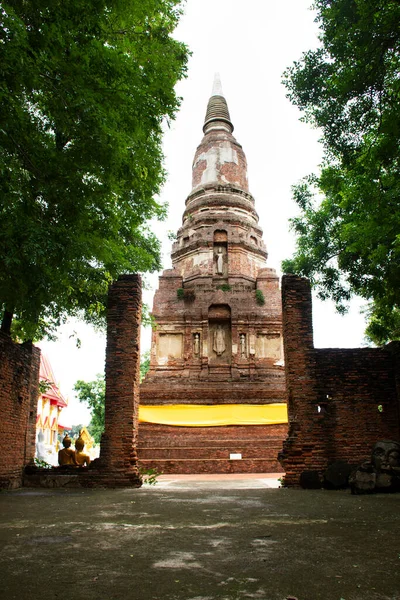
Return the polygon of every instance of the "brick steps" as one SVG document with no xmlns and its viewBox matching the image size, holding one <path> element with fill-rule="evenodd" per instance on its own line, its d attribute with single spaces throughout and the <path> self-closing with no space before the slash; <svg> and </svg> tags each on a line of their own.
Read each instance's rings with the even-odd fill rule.
<svg viewBox="0 0 400 600">
<path fill-rule="evenodd" d="M 278 453 L 282 450 L 284 440 L 287 434 L 287 425 L 230 426 L 220 427 L 176 427 L 157 424 L 141 424 L 139 424 L 137 450 L 139 465 L 144 469 L 155 468 L 159 471 L 165 473 L 187 474 L 194 473 L 229 473 L 274 472 L 281 471 L 281 466 L 277 460 Z M 230 459 L 230 454 L 242 454 L 242 459 Z"/>
<path fill-rule="evenodd" d="M 176 439 L 172 438 L 168 440 L 167 448 L 202 448 L 206 447 L 211 448 L 225 447 L 234 449 L 240 446 L 248 447 L 253 446 L 259 448 L 282 447 L 283 439 L 282 437 L 263 439 L 246 438 L 224 439 L 203 439 L 193 438 L 189 439 L 180 437 Z M 149 448 L 153 449 L 166 447 L 166 443 L 165 438 L 159 437 L 144 438 L 140 437 L 138 446 L 144 451 Z"/>
<path fill-rule="evenodd" d="M 137 448 L 139 460 L 164 459 L 199 459 L 203 460 L 224 459 L 229 459 L 231 453 L 238 453 L 242 454 L 242 459 L 262 459 L 275 460 L 278 453 L 282 449 L 282 444 L 271 446 L 246 446 L 236 443 L 236 445 L 230 447 L 224 446 L 218 447 L 214 446 L 190 447 L 149 447 L 144 448 L 142 447 Z"/>
<path fill-rule="evenodd" d="M 163 459 L 155 459 L 143 460 L 139 459 L 139 467 L 146 470 L 151 468 L 156 469 L 161 474 L 189 474 L 212 473 L 274 473 L 282 471 L 282 467 L 277 460 L 259 459 L 252 458 L 252 459 L 233 460 L 221 459 L 175 459 L 171 460 Z"/>
</svg>

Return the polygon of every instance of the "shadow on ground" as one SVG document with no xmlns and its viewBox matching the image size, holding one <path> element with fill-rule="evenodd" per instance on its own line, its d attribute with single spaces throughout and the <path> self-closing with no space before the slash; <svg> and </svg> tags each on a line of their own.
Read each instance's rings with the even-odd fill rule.
<svg viewBox="0 0 400 600">
<path fill-rule="evenodd" d="M 289 596 L 305 600 L 400 600 L 400 495 L 351 496 L 348 491 L 274 489 L 272 480 L 258 476 L 247 478 L 184 479 L 163 477 L 157 486 L 118 490 L 48 490 L 26 489 L 0 493 L 0 543 L 0 599 L 73 598 L 77 600 L 283 600 Z"/>
</svg>

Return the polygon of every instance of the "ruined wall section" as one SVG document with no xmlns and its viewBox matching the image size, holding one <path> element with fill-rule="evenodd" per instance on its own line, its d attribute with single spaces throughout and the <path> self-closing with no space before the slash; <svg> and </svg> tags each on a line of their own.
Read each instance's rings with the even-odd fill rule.
<svg viewBox="0 0 400 600">
<path fill-rule="evenodd" d="M 372 447 L 378 439 L 399 439 L 399 422 L 398 405 L 395 382 L 395 367 L 393 356 L 384 348 L 362 349 L 316 349 L 318 397 L 318 406 L 313 408 L 324 432 L 325 442 L 329 447 L 328 458 L 338 459 L 357 464 L 369 458 Z"/>
<path fill-rule="evenodd" d="M 138 274 L 121 276 L 110 288 L 108 298 L 106 367 L 105 431 L 101 441 L 101 452 L 99 465 L 107 485 L 131 485 L 140 484 L 137 462 L 136 446 L 138 419 L 140 369 L 140 333 L 142 301 L 141 296 L 141 279 Z"/>
<path fill-rule="evenodd" d="M 282 282 L 283 328 L 286 379 L 288 394 L 289 431 L 280 460 L 286 471 L 286 484 L 298 485 L 302 471 L 315 470 L 322 474 L 329 463 L 340 459 L 356 465 L 368 459 L 373 445 L 379 439 L 400 439 L 398 391 L 395 386 L 399 371 L 398 355 L 394 348 L 360 349 L 313 349 L 311 288 L 308 280 L 293 276 L 284 276 Z"/>
<path fill-rule="evenodd" d="M 23 467 L 33 460 L 35 452 L 35 428 L 37 405 L 39 390 L 40 350 L 28 342 L 20 345 L 13 342 L 9 336 L 0 333 L 0 404 L 1 408 L 0 429 L 0 488 L 12 488 L 22 486 Z"/>
</svg>

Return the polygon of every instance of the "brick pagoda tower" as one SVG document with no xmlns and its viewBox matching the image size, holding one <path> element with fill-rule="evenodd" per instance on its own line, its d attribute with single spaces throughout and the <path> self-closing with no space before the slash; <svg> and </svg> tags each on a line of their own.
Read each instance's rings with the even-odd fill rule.
<svg viewBox="0 0 400 600">
<path fill-rule="evenodd" d="M 281 471 L 277 458 L 287 431 L 285 379 L 283 365 L 281 302 L 278 277 L 274 269 L 266 267 L 267 254 L 253 198 L 248 189 L 246 157 L 241 146 L 232 134 L 234 128 L 217 78 L 208 104 L 203 130 L 204 136 L 196 151 L 193 163 L 192 190 L 187 198 L 181 227 L 172 248 L 172 268 L 163 272 L 155 295 L 152 313 L 157 324 L 152 336 L 150 369 L 140 389 L 140 419 L 138 445 L 139 461 L 144 468 L 155 467 L 164 473 L 237 472 Z"/>
</svg>

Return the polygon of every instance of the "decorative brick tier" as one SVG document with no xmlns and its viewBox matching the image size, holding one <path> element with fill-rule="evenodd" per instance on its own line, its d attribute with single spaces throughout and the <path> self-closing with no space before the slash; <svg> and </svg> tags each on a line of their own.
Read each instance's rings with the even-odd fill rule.
<svg viewBox="0 0 400 600">
<path fill-rule="evenodd" d="M 146 405 L 171 404 L 262 404 L 286 402 L 285 376 L 283 367 L 278 367 L 270 373 L 268 378 L 253 381 L 248 378 L 242 377 L 233 382 L 230 369 L 228 375 L 222 370 L 220 381 L 217 373 L 209 376 L 206 381 L 171 377 L 166 372 L 164 382 L 161 382 L 159 377 L 155 378 L 146 378 L 145 383 L 140 389 L 140 402 Z"/>
</svg>

